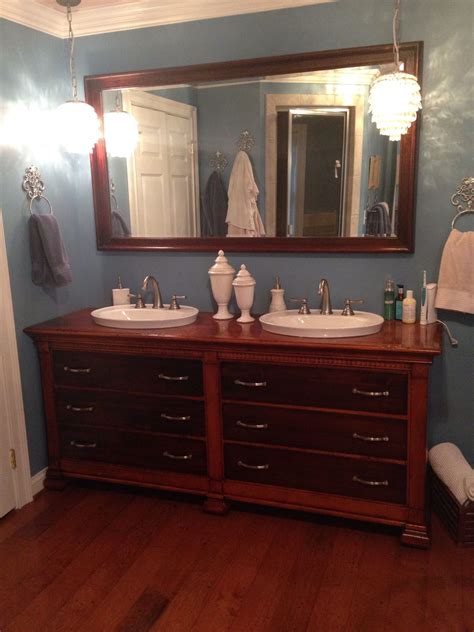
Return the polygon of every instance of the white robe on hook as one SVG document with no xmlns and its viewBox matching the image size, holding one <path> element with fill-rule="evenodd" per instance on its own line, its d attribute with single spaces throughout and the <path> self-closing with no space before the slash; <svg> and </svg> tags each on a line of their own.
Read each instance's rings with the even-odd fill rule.
<svg viewBox="0 0 474 632">
<path fill-rule="evenodd" d="M 228 210 L 226 218 L 226 222 L 228 226 L 227 237 L 259 237 L 265 235 L 265 230 L 257 205 L 257 198 L 259 191 L 254 179 L 252 167 L 250 160 L 246 152 L 240 150 L 237 154 L 234 162 L 229 182 L 228 195 Z"/>
</svg>

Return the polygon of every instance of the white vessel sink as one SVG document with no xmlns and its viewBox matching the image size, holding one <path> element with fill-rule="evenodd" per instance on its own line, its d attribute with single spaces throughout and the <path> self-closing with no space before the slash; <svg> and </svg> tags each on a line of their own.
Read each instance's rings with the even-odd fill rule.
<svg viewBox="0 0 474 632">
<path fill-rule="evenodd" d="M 151 305 L 147 305 L 146 308 L 137 309 L 132 305 L 121 305 L 101 308 L 91 312 L 91 316 L 97 324 L 108 327 L 127 329 L 147 329 L 164 328 L 184 326 L 192 323 L 196 320 L 199 310 L 193 307 L 180 305 L 180 309 L 174 310 L 169 310 L 166 304 L 164 308 L 158 309 L 153 309 Z"/>
<path fill-rule="evenodd" d="M 274 333 L 289 336 L 317 338 L 338 338 L 370 335 L 376 333 L 381 329 L 384 319 L 377 314 L 366 312 L 356 311 L 353 316 L 341 316 L 340 312 L 329 315 L 321 315 L 318 311 L 307 315 L 299 314 L 297 310 L 286 310 L 264 314 L 259 318 L 264 330 Z"/>
</svg>

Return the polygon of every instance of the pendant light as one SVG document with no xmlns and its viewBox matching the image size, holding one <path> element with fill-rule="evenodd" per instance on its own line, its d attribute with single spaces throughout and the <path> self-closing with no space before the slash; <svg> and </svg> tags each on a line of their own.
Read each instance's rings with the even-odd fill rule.
<svg viewBox="0 0 474 632">
<path fill-rule="evenodd" d="M 92 152 L 93 147 L 99 138 L 99 121 L 94 108 L 77 97 L 77 84 L 74 55 L 74 36 L 72 26 L 72 14 L 71 7 L 79 5 L 82 0 L 56 0 L 58 4 L 67 8 L 67 17 L 69 28 L 69 65 L 72 89 L 72 99 L 65 102 L 57 108 L 57 126 L 60 142 L 66 150 L 72 153 L 87 154 Z"/>
<path fill-rule="evenodd" d="M 113 157 L 121 157 L 126 158 L 133 153 L 137 144 L 139 135 L 137 121 L 131 114 L 123 110 L 119 100 L 119 95 L 117 92 L 115 110 L 109 112 L 104 115 L 104 134 L 106 145 L 106 150 L 109 155 Z"/>
<path fill-rule="evenodd" d="M 382 135 L 389 136 L 390 140 L 398 141 L 408 130 L 412 122 L 416 120 L 417 112 L 421 107 L 420 87 L 416 76 L 406 73 L 401 70 L 399 55 L 399 26 L 400 0 L 395 0 L 395 10 L 392 27 L 393 35 L 393 46 L 395 71 L 381 75 L 372 82 L 369 97 L 369 109 L 372 114 L 372 120 L 376 125 Z"/>
</svg>

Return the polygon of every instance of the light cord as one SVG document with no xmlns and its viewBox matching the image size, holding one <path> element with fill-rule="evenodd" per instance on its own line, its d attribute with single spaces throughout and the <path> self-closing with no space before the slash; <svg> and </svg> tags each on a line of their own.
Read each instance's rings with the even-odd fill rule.
<svg viewBox="0 0 474 632">
<path fill-rule="evenodd" d="M 72 12 L 70 4 L 68 2 L 67 7 L 67 17 L 69 28 L 69 45 L 70 49 L 69 64 L 71 79 L 73 100 L 76 101 L 78 100 L 77 93 L 77 84 L 75 64 L 74 53 L 74 35 L 72 27 Z"/>
<path fill-rule="evenodd" d="M 396 0 L 395 5 L 395 11 L 392 24 L 393 44 L 393 51 L 396 69 L 396 71 L 400 71 L 399 46 L 399 42 L 400 20 L 399 18 L 400 14 L 400 0 Z"/>
</svg>

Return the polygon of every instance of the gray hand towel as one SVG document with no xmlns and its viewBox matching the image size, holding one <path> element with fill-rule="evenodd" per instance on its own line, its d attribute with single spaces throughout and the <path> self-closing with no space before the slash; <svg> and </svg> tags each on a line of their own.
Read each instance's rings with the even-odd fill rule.
<svg viewBox="0 0 474 632">
<path fill-rule="evenodd" d="M 32 214 L 29 220 L 30 251 L 32 266 L 32 280 L 33 284 L 52 287 L 60 287 L 72 282 L 71 271 L 58 223 L 53 214 L 43 215 Z"/>
<path fill-rule="evenodd" d="M 131 232 L 126 223 L 120 212 L 116 210 L 112 210 L 111 214 L 112 216 L 112 237 L 127 237 L 131 236 Z"/>
</svg>

